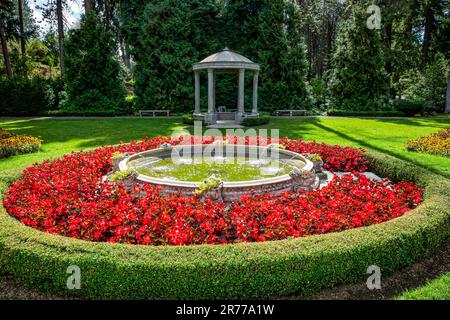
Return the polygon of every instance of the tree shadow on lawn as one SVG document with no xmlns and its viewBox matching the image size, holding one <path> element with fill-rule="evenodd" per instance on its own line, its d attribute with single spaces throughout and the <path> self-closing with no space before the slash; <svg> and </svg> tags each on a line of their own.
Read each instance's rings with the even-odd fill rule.
<svg viewBox="0 0 450 320">
<path fill-rule="evenodd" d="M 364 140 L 353 137 L 339 131 L 331 128 L 321 123 L 317 122 L 314 125 L 326 131 L 331 132 L 340 137 L 349 141 L 356 143 L 362 147 L 371 150 L 386 154 L 415 165 L 432 172 L 445 177 L 450 178 L 449 176 L 431 167 L 424 165 L 417 161 L 406 157 L 400 154 L 387 149 L 382 148 L 378 146 L 372 144 Z"/>
<path fill-rule="evenodd" d="M 445 125 L 450 126 L 450 118 L 401 118 L 403 119 L 395 118 L 377 118 L 372 119 L 378 122 L 388 123 L 400 125 L 415 126 L 420 127 L 441 128 L 445 128 Z M 443 124 L 442 126 L 439 124 Z"/>
<path fill-rule="evenodd" d="M 45 121 L 35 120 L 30 120 L 8 121 L 0 122 L 0 127 L 18 134 L 25 134 L 39 136 L 44 140 L 44 144 L 63 143 L 73 141 L 73 147 L 82 149 L 95 147 L 105 145 L 117 144 L 121 141 L 125 142 L 129 142 L 133 140 L 140 140 L 146 137 L 162 136 L 171 135 L 174 131 L 186 128 L 179 119 L 86 119 L 80 120 L 49 120 Z"/>
</svg>

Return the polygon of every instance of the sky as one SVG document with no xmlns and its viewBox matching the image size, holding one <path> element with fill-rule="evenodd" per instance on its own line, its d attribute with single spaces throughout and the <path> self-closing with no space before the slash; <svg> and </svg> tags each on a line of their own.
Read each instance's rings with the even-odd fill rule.
<svg viewBox="0 0 450 320">
<path fill-rule="evenodd" d="M 70 28 L 74 27 L 79 19 L 84 10 L 83 7 L 83 0 L 69 0 L 69 8 L 65 10 L 64 15 L 66 19 L 67 26 Z M 50 24 L 43 22 L 41 10 L 36 9 L 36 6 L 41 6 L 49 0 L 28 0 L 28 4 L 33 11 L 33 14 L 40 27 L 42 32 L 44 33 L 50 29 Z"/>
</svg>

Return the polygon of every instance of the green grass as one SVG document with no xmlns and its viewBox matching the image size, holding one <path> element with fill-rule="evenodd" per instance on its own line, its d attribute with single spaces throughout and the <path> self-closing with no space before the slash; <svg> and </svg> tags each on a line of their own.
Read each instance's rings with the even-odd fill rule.
<svg viewBox="0 0 450 320">
<path fill-rule="evenodd" d="M 437 279 L 432 281 L 426 285 L 420 288 L 410 291 L 408 291 L 401 295 L 398 299 L 405 300 L 450 300 L 450 273 L 448 273 L 443 276 Z"/>
<path fill-rule="evenodd" d="M 10 267 L 5 270 L 32 284 L 57 287 L 66 282 L 65 266 L 75 263 L 85 267 L 89 294 L 94 297 L 103 290 L 112 297 L 133 293 L 138 298 L 147 296 L 190 297 L 198 292 L 201 297 L 260 296 L 285 295 L 300 289 L 306 291 L 349 281 L 360 280 L 364 277 L 367 264 L 375 261 L 384 269 L 391 271 L 411 263 L 448 237 L 448 180 L 389 157 L 372 155 L 371 162 L 381 175 L 385 174 L 395 178 L 417 180 L 427 186 L 426 202 L 410 213 L 392 222 L 333 234 L 276 242 L 227 246 L 200 246 L 193 251 L 190 247 L 166 248 L 141 246 L 137 247 L 83 242 L 73 239 L 62 238 L 40 233 L 25 227 L 10 217 L 0 208 L 1 221 L 0 236 L 0 265 Z M 450 125 L 450 117 L 429 119 L 377 119 L 331 118 L 277 119 L 262 128 L 279 129 L 282 136 L 364 148 L 389 155 L 450 178 L 450 158 L 404 151 L 404 141 L 436 132 Z M 168 135 L 176 130 L 193 128 L 181 125 L 181 119 L 106 119 L 84 120 L 24 120 L 0 121 L 0 127 L 21 134 L 29 134 L 42 137 L 44 141 L 41 152 L 0 160 L 0 182 L 12 181 L 17 171 L 37 161 L 57 157 L 69 152 L 138 139 L 148 136 Z M 449 275 L 422 288 L 406 293 L 401 299 L 424 298 L 448 299 Z M 191 284 L 187 282 L 186 273 L 191 274 L 194 279 Z M 117 278 L 124 282 L 118 285 Z M 30 274 L 29 270 L 40 270 Z M 109 277 L 113 273 L 118 277 Z"/>
<path fill-rule="evenodd" d="M 450 178 L 450 158 L 404 151 L 404 141 L 434 133 L 450 125 L 450 117 L 424 119 L 369 119 L 347 118 L 315 118 L 293 119 L 273 119 L 271 124 L 259 128 L 280 129 L 280 136 L 288 136 L 292 138 L 301 137 L 308 141 L 314 140 L 331 144 L 337 144 L 363 148 L 387 154 L 414 164 Z M 43 137 L 44 142 L 39 153 L 18 156 L 6 159 L 0 159 L 0 172 L 23 168 L 37 161 L 57 157 L 72 151 L 92 149 L 103 145 L 116 144 L 121 141 L 128 142 L 134 139 L 141 139 L 147 136 L 170 135 L 173 131 L 185 129 L 192 131 L 192 127 L 181 124 L 181 119 L 108 119 L 62 120 L 53 119 L 41 120 L 24 120 L 0 121 L 0 127 L 21 134 L 29 134 Z"/>
<path fill-rule="evenodd" d="M 276 241 L 219 245 L 177 246 L 142 246 L 91 242 L 48 234 L 27 227 L 11 216 L 0 205 L 0 270 L 23 283 L 44 291 L 59 293 L 65 296 L 104 299 L 243 299 L 302 296 L 343 283 L 364 283 L 367 278 L 367 266 L 375 264 L 380 267 L 385 276 L 422 258 L 435 248 L 445 243 L 450 236 L 450 213 L 448 209 L 448 195 L 450 191 L 450 180 L 398 159 L 378 153 L 368 152 L 368 157 L 374 172 L 397 179 L 411 180 L 425 187 L 425 199 L 421 206 L 390 222 L 333 233 Z M 78 265 L 82 271 L 82 290 L 67 290 L 67 268 L 71 265 Z M 0 186 L 0 194 L 5 185 Z"/>
</svg>

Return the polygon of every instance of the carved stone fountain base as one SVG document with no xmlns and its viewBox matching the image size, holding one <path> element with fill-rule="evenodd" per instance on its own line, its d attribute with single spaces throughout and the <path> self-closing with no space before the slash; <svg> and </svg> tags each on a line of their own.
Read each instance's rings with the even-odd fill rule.
<svg viewBox="0 0 450 320">
<path fill-rule="evenodd" d="M 194 156 L 200 153 L 204 154 L 206 147 L 209 153 L 213 147 L 212 157 L 220 151 L 220 154 L 228 154 L 232 148 L 236 154 L 248 156 L 256 152 L 261 152 L 265 154 L 269 157 L 276 155 L 280 161 L 298 161 L 299 167 L 294 166 L 292 171 L 288 174 L 256 180 L 233 182 L 228 182 L 224 181 L 220 191 L 215 190 L 211 197 L 205 196 L 202 198 L 210 198 L 216 201 L 237 201 L 245 194 L 269 194 L 278 195 L 284 192 L 291 191 L 297 192 L 302 191 L 308 191 L 323 187 L 332 176 L 320 170 L 318 176 L 313 163 L 300 154 L 271 146 L 265 147 L 261 146 L 243 145 L 226 145 L 222 143 L 215 146 L 207 145 L 184 145 L 172 146 L 164 145 L 157 149 L 151 150 L 125 157 L 119 162 L 118 169 L 123 171 L 133 167 L 133 160 L 138 160 L 144 158 L 169 158 L 175 151 L 180 157 L 185 153 Z M 140 174 L 132 180 L 134 184 L 148 184 L 160 188 L 160 192 L 164 195 L 173 195 L 192 196 L 200 183 L 183 181 L 162 179 Z M 131 186 L 127 185 L 127 189 Z"/>
</svg>

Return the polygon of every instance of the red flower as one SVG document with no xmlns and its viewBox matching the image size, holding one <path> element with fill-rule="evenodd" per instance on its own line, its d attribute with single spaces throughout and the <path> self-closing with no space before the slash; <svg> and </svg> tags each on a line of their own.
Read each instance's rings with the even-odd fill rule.
<svg viewBox="0 0 450 320">
<path fill-rule="evenodd" d="M 355 172 L 355 176 L 349 175 L 335 179 L 326 187 L 320 190 L 295 194 L 288 192 L 280 196 L 246 194 L 237 202 L 229 204 L 224 203 L 202 202 L 195 197 L 160 196 L 158 189 L 145 185 L 129 193 L 121 186 L 102 181 L 102 176 L 111 170 L 111 155 L 116 151 L 133 153 L 153 149 L 164 143 L 178 144 L 183 140 L 193 144 L 195 138 L 191 137 L 175 140 L 169 137 L 158 137 L 124 145 L 103 147 L 91 152 L 72 153 L 54 161 L 44 161 L 25 170 L 20 179 L 12 183 L 3 203 L 8 212 L 28 226 L 54 234 L 94 241 L 160 245 L 214 244 L 241 242 L 275 240 L 344 230 L 383 222 L 400 216 L 417 206 L 422 200 L 422 189 L 407 181 L 391 185 L 386 182 L 373 181 L 357 173 L 367 170 L 368 163 L 363 154 L 363 150 L 284 138 L 279 140 L 287 149 L 301 153 L 317 153 L 323 158 L 325 168 L 331 171 L 344 171 Z M 246 138 L 244 142 L 265 145 L 278 141 L 263 140 L 259 137 L 253 140 Z M 229 143 L 240 143 L 238 137 L 227 137 Z M 204 138 L 203 143 L 211 143 L 215 138 Z M 147 195 L 141 198 L 132 196 L 141 192 Z"/>
</svg>

